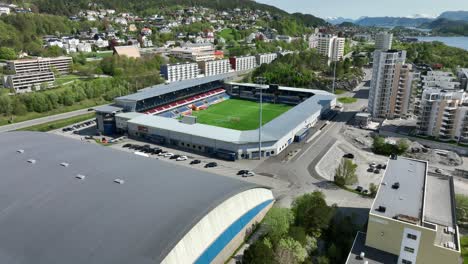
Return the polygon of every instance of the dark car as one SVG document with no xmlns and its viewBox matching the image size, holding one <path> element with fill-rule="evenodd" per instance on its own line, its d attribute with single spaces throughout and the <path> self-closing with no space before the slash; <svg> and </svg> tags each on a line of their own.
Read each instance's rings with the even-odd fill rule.
<svg viewBox="0 0 468 264">
<path fill-rule="evenodd" d="M 343 154 L 343 158 L 354 159 L 354 154 L 348 153 L 344 155 Z"/>
<path fill-rule="evenodd" d="M 249 172 L 249 170 L 239 170 L 237 174 L 238 175 L 242 175 Z"/>
<path fill-rule="evenodd" d="M 153 149 L 152 152 L 152 154 L 158 154 L 162 152 L 162 150 L 160 149 Z"/>
<path fill-rule="evenodd" d="M 381 164 L 379 164 L 375 167 L 378 169 L 382 169 L 383 165 Z"/>
<path fill-rule="evenodd" d="M 357 186 L 355 190 L 359 192 L 362 192 L 363 191 L 363 187 L 361 186 Z"/>
<path fill-rule="evenodd" d="M 208 168 L 216 167 L 219 165 L 215 162 L 211 162 L 209 163 L 208 163 L 203 167 Z"/>
<path fill-rule="evenodd" d="M 374 172 L 375 174 L 379 174 L 380 173 L 380 169 L 375 169 Z"/>
<path fill-rule="evenodd" d="M 133 145 L 129 143 L 125 144 L 121 147 L 125 148 L 129 148 Z"/>
<path fill-rule="evenodd" d="M 373 172 L 374 170 L 374 169 L 370 167 L 370 168 L 367 169 L 367 172 Z"/>
<path fill-rule="evenodd" d="M 199 160 L 194 160 L 189 163 L 192 165 L 199 164 L 202 162 Z"/>
<path fill-rule="evenodd" d="M 171 159 L 176 159 L 180 157 L 180 155 L 174 155 L 169 158 Z"/>
</svg>

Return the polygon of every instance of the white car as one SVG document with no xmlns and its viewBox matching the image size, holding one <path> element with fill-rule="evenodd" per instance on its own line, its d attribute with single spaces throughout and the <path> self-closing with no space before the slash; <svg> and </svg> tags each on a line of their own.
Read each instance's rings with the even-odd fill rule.
<svg viewBox="0 0 468 264">
<path fill-rule="evenodd" d="M 181 156 L 177 158 L 176 161 L 184 161 L 188 159 L 188 157 L 186 156 Z"/>
<path fill-rule="evenodd" d="M 255 173 L 251 171 L 248 172 L 243 174 L 242 173 L 242 177 L 251 177 L 255 176 Z"/>
<path fill-rule="evenodd" d="M 165 156 L 166 153 L 167 155 L 167 152 L 162 152 L 157 155 L 159 156 Z"/>
<path fill-rule="evenodd" d="M 167 157 L 171 157 L 175 155 L 172 153 L 166 153 L 162 156 Z"/>
</svg>

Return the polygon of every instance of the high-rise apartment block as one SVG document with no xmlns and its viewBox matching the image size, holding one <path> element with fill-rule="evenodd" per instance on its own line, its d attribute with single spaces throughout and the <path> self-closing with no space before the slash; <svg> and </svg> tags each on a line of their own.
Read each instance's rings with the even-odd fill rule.
<svg viewBox="0 0 468 264">
<path fill-rule="evenodd" d="M 330 61 L 338 61 L 342 59 L 344 55 L 345 38 L 341 38 L 336 36 L 337 35 L 325 34 L 319 34 L 318 36 L 318 40 L 317 49 L 320 54 L 329 58 Z"/>
<path fill-rule="evenodd" d="M 204 61 L 198 63 L 199 67 L 201 71 L 205 76 L 209 76 L 223 74 L 230 72 L 232 70 L 230 64 L 229 59 L 222 59 L 218 60 Z"/>
<path fill-rule="evenodd" d="M 457 70 L 457 76 L 460 82 L 460 89 L 462 89 L 466 91 L 468 91 L 468 68 L 461 68 Z"/>
<path fill-rule="evenodd" d="M 256 67 L 257 67 L 256 57 L 254 56 L 242 56 L 238 57 L 232 57 L 228 60 L 230 60 L 231 67 L 236 71 L 243 71 L 252 69 Z"/>
<path fill-rule="evenodd" d="M 391 49 L 392 45 L 393 38 L 393 34 L 392 33 L 384 32 L 379 32 L 381 33 L 377 33 L 375 37 L 375 48 L 376 50 L 387 51 Z"/>
<path fill-rule="evenodd" d="M 413 78 L 412 65 L 405 64 L 406 52 L 402 51 L 391 50 L 389 51 L 377 51 L 374 53 L 373 68 L 373 74 L 369 96 L 368 108 L 369 112 L 373 118 L 384 119 L 403 118 L 407 116 L 410 107 L 411 93 L 413 85 Z"/>
<path fill-rule="evenodd" d="M 453 178 L 441 175 L 435 176 L 428 173 L 428 162 L 393 156 L 388 162 L 375 199 L 370 210 L 366 233 L 358 233 L 346 262 L 348 264 L 381 263 L 414 264 L 420 263 L 429 264 L 459 264 L 461 255 L 460 248 L 459 231 L 456 221 Z"/>
<path fill-rule="evenodd" d="M 263 64 L 269 64 L 273 61 L 278 57 L 277 53 L 264 53 L 262 54 L 257 54 L 256 57 L 256 61 L 258 66 L 260 66 Z"/>
<path fill-rule="evenodd" d="M 55 70 L 61 73 L 68 73 L 71 71 L 72 59 L 71 57 L 58 57 L 54 58 L 41 58 L 31 59 L 17 60 L 7 61 L 7 70 L 11 71 L 17 74 L 20 74 L 29 72 L 48 71 L 53 71 Z"/>
<path fill-rule="evenodd" d="M 427 88 L 423 90 L 421 101 L 419 107 L 419 113 L 417 125 L 418 133 L 422 135 L 435 137 L 441 140 L 449 141 L 450 140 L 456 140 L 461 143 L 468 144 L 468 94 L 462 90 L 444 90 L 432 88 Z"/>
<path fill-rule="evenodd" d="M 199 67 L 197 63 L 180 63 L 176 64 L 170 64 L 162 65 L 161 68 L 161 73 L 168 82 L 172 82 L 185 80 L 197 78 L 199 74 Z"/>
</svg>

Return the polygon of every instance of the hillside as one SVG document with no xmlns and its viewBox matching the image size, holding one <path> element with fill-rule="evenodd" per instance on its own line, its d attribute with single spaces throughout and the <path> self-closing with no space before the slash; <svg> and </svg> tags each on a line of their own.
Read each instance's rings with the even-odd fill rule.
<svg viewBox="0 0 468 264">
<path fill-rule="evenodd" d="M 431 22 L 422 24 L 420 27 L 425 28 L 432 29 L 433 33 L 451 34 L 468 36 L 468 21 L 456 20 L 451 20 L 443 18 Z"/>
<path fill-rule="evenodd" d="M 268 11 L 275 15 L 286 16 L 294 19 L 308 26 L 314 26 L 327 24 L 324 20 L 311 15 L 297 13 L 295 14 L 290 14 L 285 11 L 270 5 L 258 3 L 252 0 L 93 0 L 32 0 L 32 2 L 38 9 L 41 12 L 58 15 L 63 15 L 68 16 L 77 14 L 81 10 L 89 9 L 89 4 L 94 3 L 101 7 L 111 9 L 115 9 L 122 12 L 132 12 L 139 15 L 150 15 L 157 14 L 161 8 L 168 8 L 180 6 L 200 6 L 220 10 L 224 10 L 238 8 L 246 8 L 256 10 Z"/>
<path fill-rule="evenodd" d="M 424 23 L 427 23 L 433 21 L 433 19 L 427 18 L 418 18 L 396 17 L 365 17 L 356 21 L 355 24 L 357 24 L 363 26 L 373 26 L 394 27 L 398 26 L 409 27 L 415 27 L 419 26 Z"/>
<path fill-rule="evenodd" d="M 443 18 L 453 20 L 459 20 L 468 21 L 468 11 L 446 11 L 448 12 L 444 12 L 437 18 Z"/>
</svg>

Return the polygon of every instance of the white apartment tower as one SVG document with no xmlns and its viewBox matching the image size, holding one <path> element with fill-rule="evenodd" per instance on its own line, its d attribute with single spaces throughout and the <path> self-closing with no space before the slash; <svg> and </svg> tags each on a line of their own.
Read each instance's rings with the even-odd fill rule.
<svg viewBox="0 0 468 264">
<path fill-rule="evenodd" d="M 260 66 L 263 64 L 269 64 L 273 61 L 278 57 L 277 53 L 266 53 L 262 54 L 258 54 L 256 55 L 257 65 Z"/>
<path fill-rule="evenodd" d="M 318 52 L 324 56 L 328 57 L 330 61 L 338 61 L 342 59 L 344 55 L 345 38 L 341 38 L 336 36 L 337 35 L 325 34 L 319 34 L 318 37 L 318 41 L 317 48 Z"/>
<path fill-rule="evenodd" d="M 199 68 L 197 63 L 179 63 L 177 64 L 172 64 L 162 65 L 161 68 L 161 73 L 168 82 L 182 81 L 183 80 L 194 79 L 198 77 L 199 72 Z"/>
<path fill-rule="evenodd" d="M 230 58 L 230 62 L 231 66 L 234 71 L 243 71 L 252 69 L 257 67 L 256 57 L 254 56 L 241 56 L 239 57 L 232 57 Z"/>
<path fill-rule="evenodd" d="M 377 33 L 375 39 L 375 48 L 376 50 L 387 51 L 391 49 L 392 45 L 393 38 L 393 34 L 392 33 L 384 32 L 379 32 L 381 33 Z"/>
<path fill-rule="evenodd" d="M 399 51 L 391 50 L 389 51 L 377 51 L 374 53 L 373 68 L 373 74 L 369 96 L 368 108 L 369 112 L 373 118 L 384 119 L 402 118 L 407 116 L 411 97 L 411 91 L 413 83 L 412 65 L 405 64 L 406 55 L 406 51 Z"/>
<path fill-rule="evenodd" d="M 198 63 L 200 69 L 202 73 L 206 76 L 210 76 L 223 74 L 227 73 L 231 71 L 231 66 L 229 60 L 230 59 L 221 59 L 219 60 L 203 61 Z"/>
</svg>

